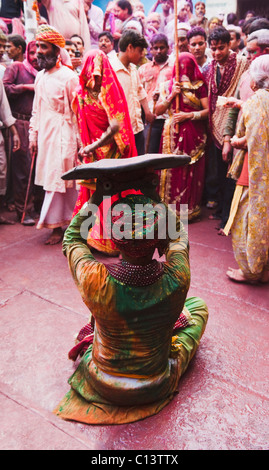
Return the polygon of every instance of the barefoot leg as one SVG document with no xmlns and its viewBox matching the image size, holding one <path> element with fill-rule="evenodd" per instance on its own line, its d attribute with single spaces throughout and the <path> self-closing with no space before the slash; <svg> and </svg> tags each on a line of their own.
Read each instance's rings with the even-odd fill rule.
<svg viewBox="0 0 269 470">
<path fill-rule="evenodd" d="M 63 232 L 62 228 L 59 227 L 54 229 L 53 230 L 50 236 L 45 242 L 46 245 L 53 245 L 57 244 L 61 242 L 63 238 Z"/>
<path fill-rule="evenodd" d="M 229 268 L 227 272 L 226 273 L 228 277 L 232 280 L 236 282 L 243 283 L 256 284 L 258 281 L 247 279 L 244 275 L 241 269 L 239 269 Z"/>
</svg>

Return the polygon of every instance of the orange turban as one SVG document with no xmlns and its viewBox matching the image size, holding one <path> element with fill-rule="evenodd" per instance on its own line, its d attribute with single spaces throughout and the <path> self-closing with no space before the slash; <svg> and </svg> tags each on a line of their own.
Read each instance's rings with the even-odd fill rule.
<svg viewBox="0 0 269 470">
<path fill-rule="evenodd" d="M 54 28 L 50 25 L 44 24 L 45 25 L 40 25 L 37 31 L 35 40 L 36 38 L 37 42 L 38 40 L 51 43 L 52 44 L 61 48 L 65 48 L 65 40 L 63 36 Z"/>
</svg>

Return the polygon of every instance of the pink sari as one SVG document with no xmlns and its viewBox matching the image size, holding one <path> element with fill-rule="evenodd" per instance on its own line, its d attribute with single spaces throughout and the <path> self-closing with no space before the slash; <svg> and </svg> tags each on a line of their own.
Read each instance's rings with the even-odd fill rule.
<svg viewBox="0 0 269 470">
<path fill-rule="evenodd" d="M 116 119 L 120 124 L 120 130 L 115 135 L 112 141 L 104 146 L 97 149 L 93 152 L 93 156 L 84 159 L 83 163 L 88 163 L 106 158 L 129 158 L 137 155 L 136 147 L 127 104 L 124 92 L 111 65 L 106 55 L 101 50 L 91 50 L 86 56 L 80 78 L 80 84 L 75 97 L 73 105 L 73 109 L 76 114 L 83 146 L 86 146 L 96 141 L 107 129 L 112 119 Z M 73 215 L 77 214 L 85 202 L 87 202 L 94 190 L 94 183 L 83 181 L 81 184 L 78 198 Z M 113 255 L 114 249 L 114 244 L 109 240 L 97 240 L 91 230 L 89 237 L 88 243 L 96 248 Z M 95 89 L 96 81 L 98 77 L 100 81 L 100 86 L 97 91 Z"/>
<path fill-rule="evenodd" d="M 173 153 L 178 155 L 183 154 L 191 156 L 191 163 L 183 167 L 164 170 L 161 172 L 160 187 L 160 197 L 168 204 L 176 204 L 178 214 L 180 210 L 180 204 L 188 204 L 189 221 L 199 215 L 204 183 L 205 171 L 205 151 L 207 136 L 206 121 L 200 120 L 187 120 L 179 124 L 178 133 L 173 119 L 173 115 L 176 111 L 176 100 L 174 99 L 169 110 L 169 116 L 166 120 L 163 131 L 162 140 L 162 152 L 165 154 Z M 202 110 L 201 98 L 207 98 L 207 88 L 204 77 L 200 71 L 198 66 L 191 53 L 181 53 L 179 56 L 179 80 L 181 87 L 181 92 L 179 96 L 179 107 L 181 112 L 196 112 Z M 167 94 L 171 93 L 173 83 L 175 80 L 176 71 L 174 66 L 172 77 L 168 87 Z"/>
<path fill-rule="evenodd" d="M 35 77 L 37 76 L 38 70 L 33 67 L 33 66 L 29 60 L 29 56 L 31 49 L 35 49 L 36 51 L 36 42 L 35 40 L 28 42 L 26 49 L 26 57 L 23 62 L 24 65 L 28 72 Z"/>
</svg>

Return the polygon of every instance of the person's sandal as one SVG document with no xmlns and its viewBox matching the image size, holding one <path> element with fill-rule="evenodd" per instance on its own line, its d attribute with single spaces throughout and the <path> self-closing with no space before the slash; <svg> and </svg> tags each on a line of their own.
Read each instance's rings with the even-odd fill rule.
<svg viewBox="0 0 269 470">
<path fill-rule="evenodd" d="M 209 209 L 215 209 L 217 207 L 218 203 L 215 201 L 209 201 L 206 203 L 206 207 Z"/>
</svg>

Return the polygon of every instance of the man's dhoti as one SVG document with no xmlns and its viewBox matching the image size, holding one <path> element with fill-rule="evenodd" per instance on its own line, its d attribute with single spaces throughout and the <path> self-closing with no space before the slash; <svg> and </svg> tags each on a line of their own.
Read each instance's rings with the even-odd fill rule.
<svg viewBox="0 0 269 470">
<path fill-rule="evenodd" d="M 63 227 L 69 225 L 70 221 L 71 221 L 78 194 L 75 184 L 73 188 L 67 188 L 65 193 L 46 191 L 42 207 L 41 209 L 40 218 L 37 225 L 37 229 L 46 228 L 53 229 L 59 227 Z"/>
</svg>

